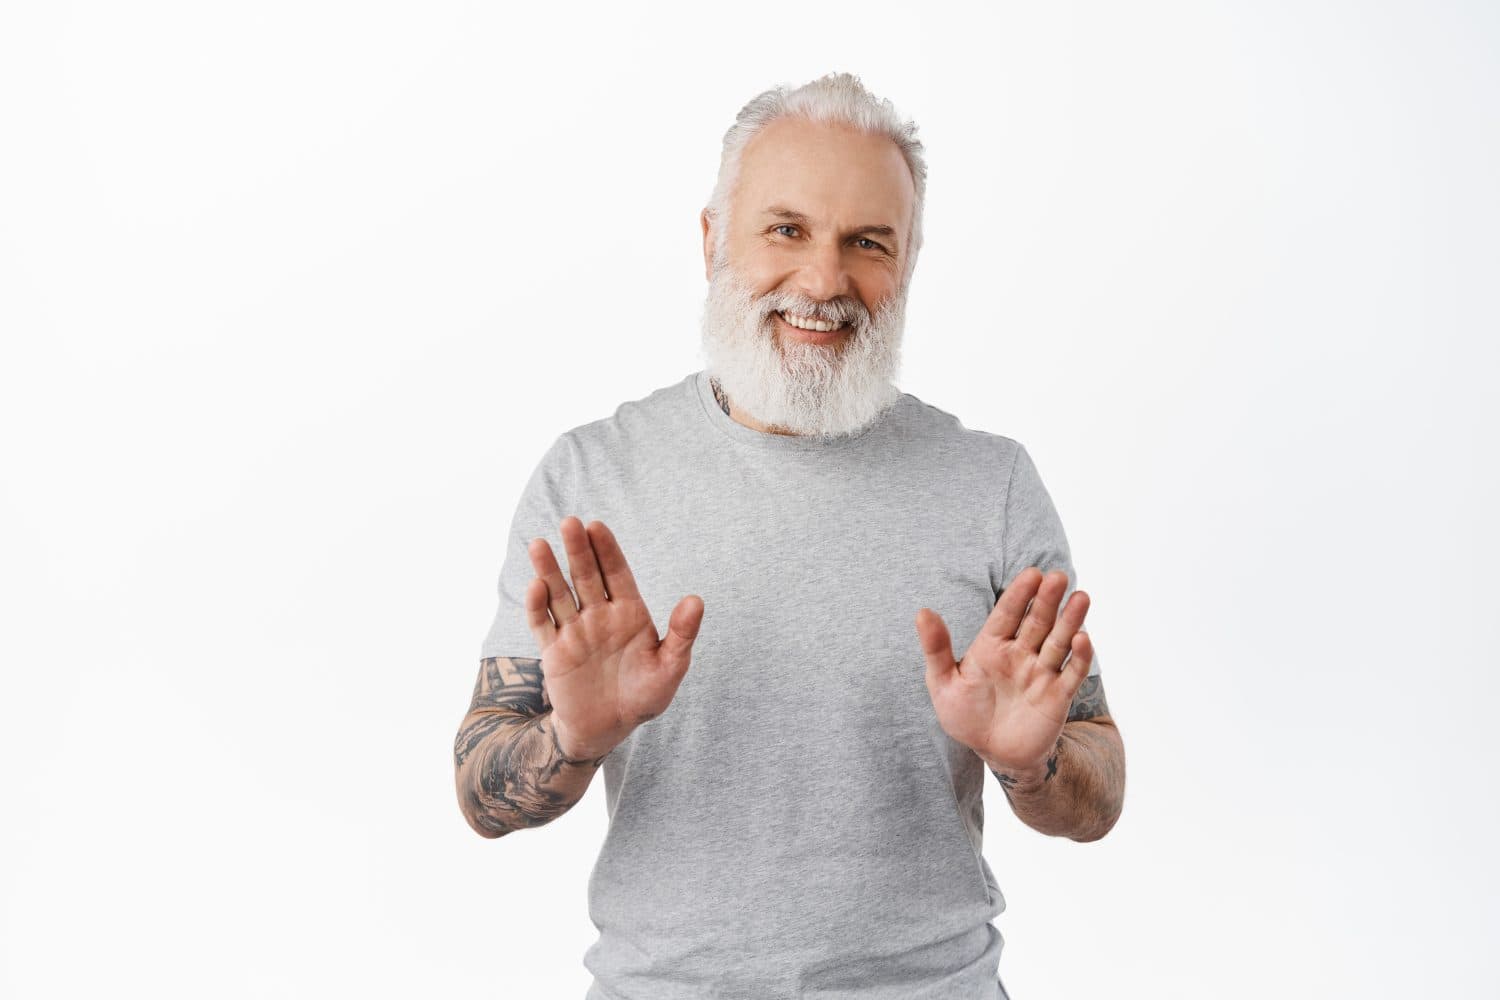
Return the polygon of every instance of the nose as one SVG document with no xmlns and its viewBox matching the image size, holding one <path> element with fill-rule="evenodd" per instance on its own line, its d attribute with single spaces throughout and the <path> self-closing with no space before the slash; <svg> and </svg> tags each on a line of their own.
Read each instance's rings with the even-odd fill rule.
<svg viewBox="0 0 1500 1000">
<path fill-rule="evenodd" d="M 850 294 L 851 285 L 839 245 L 823 243 L 810 248 L 796 276 L 796 288 L 810 299 L 821 302 Z"/>
</svg>

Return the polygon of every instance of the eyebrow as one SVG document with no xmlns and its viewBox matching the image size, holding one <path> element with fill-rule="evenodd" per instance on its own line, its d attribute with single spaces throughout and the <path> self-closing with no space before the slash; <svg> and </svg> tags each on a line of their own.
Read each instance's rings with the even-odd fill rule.
<svg viewBox="0 0 1500 1000">
<path fill-rule="evenodd" d="M 763 210 L 761 214 L 765 216 L 771 216 L 805 225 L 810 225 L 811 221 L 809 217 L 802 213 L 780 205 L 774 205 Z M 896 249 L 896 232 L 894 228 L 888 225 L 880 224 L 870 224 L 861 226 L 856 226 L 844 233 L 845 236 L 868 233 L 874 233 L 888 238 L 892 244 L 892 250 Z"/>
</svg>

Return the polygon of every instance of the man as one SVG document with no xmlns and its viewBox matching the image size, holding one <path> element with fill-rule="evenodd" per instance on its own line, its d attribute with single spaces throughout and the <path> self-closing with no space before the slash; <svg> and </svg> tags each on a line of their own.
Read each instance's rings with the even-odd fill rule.
<svg viewBox="0 0 1500 1000">
<path fill-rule="evenodd" d="M 747 105 L 725 137 L 718 185 L 700 220 L 709 290 L 702 331 L 709 367 L 557 438 L 529 479 L 512 523 L 496 618 L 483 644 L 480 675 L 454 747 L 462 814 L 485 837 L 546 823 L 574 805 L 601 768 L 611 825 L 590 879 L 589 910 L 600 936 L 585 954 L 593 1000 L 819 996 L 959 1000 L 1006 997 L 997 972 L 1002 940 L 992 921 L 1005 903 L 981 849 L 983 774 L 994 772 L 1018 817 L 1041 833 L 1095 841 L 1115 824 L 1123 801 L 1124 748 L 1108 712 L 1062 525 L 1027 450 L 1011 438 L 976 430 L 893 386 L 907 290 L 920 241 L 925 168 L 915 130 L 846 73 L 768 91 Z M 549 539 L 560 539 L 569 569 L 565 577 Z"/>
</svg>

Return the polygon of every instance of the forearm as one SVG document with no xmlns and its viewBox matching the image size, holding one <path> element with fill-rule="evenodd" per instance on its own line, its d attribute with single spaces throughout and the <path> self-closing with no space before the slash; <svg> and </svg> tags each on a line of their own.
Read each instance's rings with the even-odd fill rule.
<svg viewBox="0 0 1500 1000">
<path fill-rule="evenodd" d="M 1114 825 L 1122 810 L 1125 775 L 1123 745 L 1115 727 L 1086 722 L 1071 722 L 1065 725 L 1056 747 L 1043 767 L 1033 772 L 1017 772 L 988 765 L 1001 784 L 1017 816 L 1030 827 L 1050 836 L 1066 836 L 1077 841 L 1094 841 L 1104 836 Z"/>
<path fill-rule="evenodd" d="M 566 758 L 557 744 L 550 709 L 532 717 L 500 712 L 472 713 L 461 728 L 455 743 L 456 780 L 461 809 L 470 826 L 483 836 L 495 838 L 515 830 L 545 824 L 570 809 L 582 797 L 603 759 L 577 760 Z"/>
</svg>

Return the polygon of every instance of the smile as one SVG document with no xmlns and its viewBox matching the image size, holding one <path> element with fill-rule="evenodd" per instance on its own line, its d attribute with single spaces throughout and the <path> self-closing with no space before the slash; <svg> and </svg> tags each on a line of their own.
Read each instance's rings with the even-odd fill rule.
<svg viewBox="0 0 1500 1000">
<path fill-rule="evenodd" d="M 789 325 L 801 330 L 812 332 L 831 332 L 846 328 L 848 324 L 844 322 L 837 323 L 829 321 L 815 319 L 777 311 L 776 315 Z"/>
</svg>

